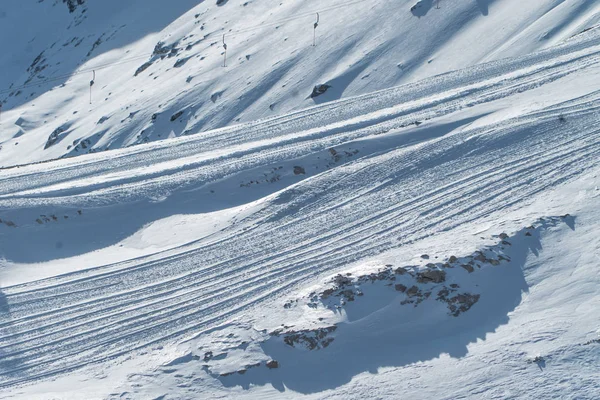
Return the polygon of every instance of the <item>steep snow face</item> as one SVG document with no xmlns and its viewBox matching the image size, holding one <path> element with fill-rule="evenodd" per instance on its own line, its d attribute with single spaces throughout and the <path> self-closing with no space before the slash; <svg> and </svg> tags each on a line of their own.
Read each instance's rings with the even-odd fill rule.
<svg viewBox="0 0 600 400">
<path fill-rule="evenodd" d="M 593 29 L 539 52 L 470 67 L 390 89 L 334 101 L 268 119 L 134 147 L 0 170 L 0 398 L 77 398 L 361 398 L 517 398 L 524 388 L 532 398 L 564 397 L 599 398 L 598 275 L 600 179 L 600 29 Z"/>
<path fill-rule="evenodd" d="M 600 22 L 600 3 L 588 0 L 544 0 L 523 3 L 519 0 L 479 0 L 441 1 L 439 10 L 434 0 L 400 0 L 332 2 L 304 1 L 210 1 L 184 0 L 168 3 L 159 0 L 97 1 L 6 0 L 0 4 L 0 31 L 6 48 L 0 55 L 0 101 L 3 110 L 0 119 L 0 167 L 106 150 L 190 134 L 275 115 L 416 80 L 482 62 L 524 54 L 556 44 Z M 324 85 L 326 92 L 311 96 L 315 85 Z"/>
</svg>

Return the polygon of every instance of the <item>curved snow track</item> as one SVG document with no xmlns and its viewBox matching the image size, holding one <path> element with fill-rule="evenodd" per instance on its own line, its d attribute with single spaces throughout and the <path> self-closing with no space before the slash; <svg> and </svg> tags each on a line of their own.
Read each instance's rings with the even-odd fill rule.
<svg viewBox="0 0 600 400">
<path fill-rule="evenodd" d="M 0 316 L 0 387 L 22 384 L 126 354 L 140 348 L 197 335 L 302 282 L 355 261 L 513 207 L 527 204 L 538 194 L 600 164 L 600 91 L 590 93 L 515 117 L 470 127 L 471 119 L 453 126 L 448 118 L 473 108 L 473 115 L 486 115 L 486 105 L 552 84 L 569 75 L 597 67 L 600 61 L 600 35 L 590 32 L 559 47 L 519 59 L 496 62 L 444 75 L 419 83 L 325 105 L 283 117 L 124 150 L 0 171 L 0 215 L 3 219 L 29 212 L 37 215 L 46 208 L 129 207 L 131 212 L 140 212 L 139 203 L 157 192 L 174 193 L 189 189 L 191 197 L 202 186 L 236 180 L 236 174 L 262 170 L 292 161 L 299 165 L 333 147 L 353 146 L 362 150 L 357 155 L 326 170 L 310 171 L 305 178 L 261 198 L 258 211 L 210 236 L 166 250 L 107 265 L 85 265 L 86 269 L 1 289 L 3 307 Z M 11 229 L 33 229 L 31 220 L 14 228 L 1 227 L 3 235 L 11 235 Z"/>
</svg>

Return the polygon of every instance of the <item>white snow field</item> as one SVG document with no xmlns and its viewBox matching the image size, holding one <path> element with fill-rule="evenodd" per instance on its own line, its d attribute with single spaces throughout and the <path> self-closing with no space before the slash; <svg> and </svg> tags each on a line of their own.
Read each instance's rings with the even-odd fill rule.
<svg viewBox="0 0 600 400">
<path fill-rule="evenodd" d="M 67 0 L 76 7 L 70 14 L 64 0 L 3 0 L 0 5 L 0 35 L 3 39 L 3 50 L 0 55 L 0 100 L 0 167 L 126 147 L 279 115 L 329 101 L 367 93 L 485 62 L 548 48 L 600 23 L 600 2 L 593 0 L 441 0 L 439 10 L 435 0 L 421 0 L 411 12 L 416 0 L 330 0 L 326 2 L 314 0 L 179 0 L 166 3 L 161 0 Z M 325 94 L 311 99 L 313 87 L 322 83 L 332 86 Z M 223 34 L 227 45 L 227 68 L 223 67 Z M 319 11 L 319 23 L 313 48 L 313 27 Z M 89 80 L 94 79 L 91 105 Z"/>
<path fill-rule="evenodd" d="M 19 96 L 6 94 L 0 127 L 0 399 L 463 399 L 598 399 L 600 393 L 600 1 L 483 1 L 431 1 L 324 2 L 308 1 L 185 1 L 71 2 L 73 14 L 62 1 L 9 0 L 0 4 L 0 33 L 10 40 L 0 58 L 0 86 L 28 85 Z M 158 41 L 181 50 L 174 57 L 150 55 Z M 46 68 L 29 75 L 23 71 L 43 49 Z M 96 72 L 92 106 L 89 102 L 89 74 L 77 73 L 108 64 Z M 226 68 L 218 42 L 231 29 Z M 312 48 L 313 11 L 321 11 L 316 47 Z M 316 83 L 332 86 L 321 96 L 309 98 Z M 150 59 L 154 63 L 134 77 L 135 70 Z M 25 35 L 15 34 L 25 22 L 32 29 Z M 207 32 L 208 38 L 185 50 Z M 51 145 L 49 135 L 62 125 Z M 190 59 L 175 69 L 178 59 Z"/>
</svg>

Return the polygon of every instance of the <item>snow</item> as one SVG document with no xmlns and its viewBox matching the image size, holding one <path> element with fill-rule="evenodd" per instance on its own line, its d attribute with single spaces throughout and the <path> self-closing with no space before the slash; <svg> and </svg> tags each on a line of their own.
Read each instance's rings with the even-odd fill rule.
<svg viewBox="0 0 600 400">
<path fill-rule="evenodd" d="M 0 102 L 4 103 L 0 131 L 0 167 L 107 150 L 202 132 L 238 123 L 280 115 L 328 101 L 363 94 L 504 57 L 525 55 L 557 44 L 599 23 L 599 4 L 584 0 L 527 2 L 505 0 L 498 2 L 462 0 L 436 9 L 430 0 L 421 2 L 424 15 L 416 16 L 410 12 L 411 1 L 335 2 L 325 5 L 316 1 L 264 2 L 229 1 L 217 6 L 213 2 L 179 1 L 166 7 L 162 1 L 150 0 L 87 2 L 70 15 L 65 5 L 57 1 L 11 0 L 0 5 L 0 35 L 10 38 L 0 59 Z M 160 42 L 163 48 L 176 45 L 178 55 L 161 59 L 152 53 Z M 330 91 L 314 99 L 309 97 L 315 84 L 331 84 Z M 222 68 L 222 34 L 228 45 L 228 68 Z M 311 46 L 316 11 L 320 16 L 316 47 Z M 60 127 L 64 129 L 52 146 L 45 148 L 50 134 Z M 32 26 L 24 35 L 12 35 L 22 25 Z M 152 65 L 134 77 L 136 70 L 150 60 Z M 89 105 L 89 84 L 95 70 L 95 80 Z"/>
<path fill-rule="evenodd" d="M 0 399 L 373 398 L 600 398 L 599 260 L 600 140 L 600 10 L 598 2 L 581 0 L 522 2 L 514 0 L 440 2 L 422 0 L 411 13 L 414 2 L 237 2 L 178 2 L 167 7 L 159 1 L 87 2 L 70 15 L 62 1 L 8 1 L 0 5 L 1 34 L 14 38 L 9 52 L 0 55 L 0 86 L 20 85 L 31 76 L 23 71 L 43 49 L 46 59 L 45 77 L 62 77 L 36 88 L 38 94 L 6 97 L 0 127 L 0 255 Z M 134 77 L 159 41 L 184 48 L 177 57 L 160 59 Z M 97 71 L 93 104 L 89 106 L 89 75 L 75 72 L 111 63 Z M 229 59 L 226 69 L 217 43 L 225 32 Z M 314 11 L 321 11 L 315 49 L 311 46 Z M 331 84 L 326 94 L 310 99 L 314 84 Z M 50 133 L 64 126 L 57 143 L 44 150 Z M 210 37 L 185 51 L 200 33 L 202 23 Z M 32 27 L 27 35 L 9 35 L 26 22 Z M 65 45 L 72 37 L 85 38 L 80 46 Z M 187 54 L 191 57 L 182 67 L 172 65 Z M 76 139 L 90 143 L 73 152 Z M 150 139 L 136 137 L 143 128 Z M 97 38 L 103 41 L 87 56 Z"/>
</svg>

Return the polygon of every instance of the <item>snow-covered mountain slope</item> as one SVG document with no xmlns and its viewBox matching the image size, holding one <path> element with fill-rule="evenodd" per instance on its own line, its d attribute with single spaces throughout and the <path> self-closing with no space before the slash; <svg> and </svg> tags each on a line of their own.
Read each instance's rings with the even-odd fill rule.
<svg viewBox="0 0 600 400">
<path fill-rule="evenodd" d="M 139 146 L 0 170 L 0 398 L 302 398 L 511 398 L 599 398 L 600 345 L 598 340 L 600 191 L 600 29 L 594 28 L 531 54 L 479 64 L 389 89 L 327 103 L 262 120 Z M 556 33 L 577 30 L 583 22 L 573 18 Z M 508 36 L 525 47 L 528 28 Z M 503 5 L 516 3 L 499 1 L 489 4 L 488 18 Z M 595 3 L 581 2 L 579 10 L 596 8 Z M 119 84 L 124 88 L 134 80 L 130 75 Z M 433 8 L 414 23 L 437 13 Z M 545 2 L 560 7 L 575 2 Z M 453 37 L 458 41 L 471 23 Z M 415 78 L 427 69 L 414 68 Z"/>
<path fill-rule="evenodd" d="M 275 1 L 213 0 L 180 0 L 167 4 L 159 0 L 98 1 L 6 0 L 0 4 L 0 36 L 4 38 L 0 64 L 0 102 L 3 106 L 0 121 L 0 167 L 118 148 L 151 141 L 197 133 L 242 122 L 275 116 L 332 100 L 363 94 L 503 57 L 523 55 L 558 43 L 600 22 L 600 3 L 593 0 L 475 0 L 441 1 L 439 10 L 433 0 L 330 1 L 325 3 L 314 0 Z M 311 99 L 314 85 L 329 84 L 326 94 Z M 318 11 L 317 46 L 313 47 L 313 25 Z M 223 34 L 227 45 L 227 67 L 223 67 Z M 94 78 L 91 104 L 88 84 Z"/>
</svg>

